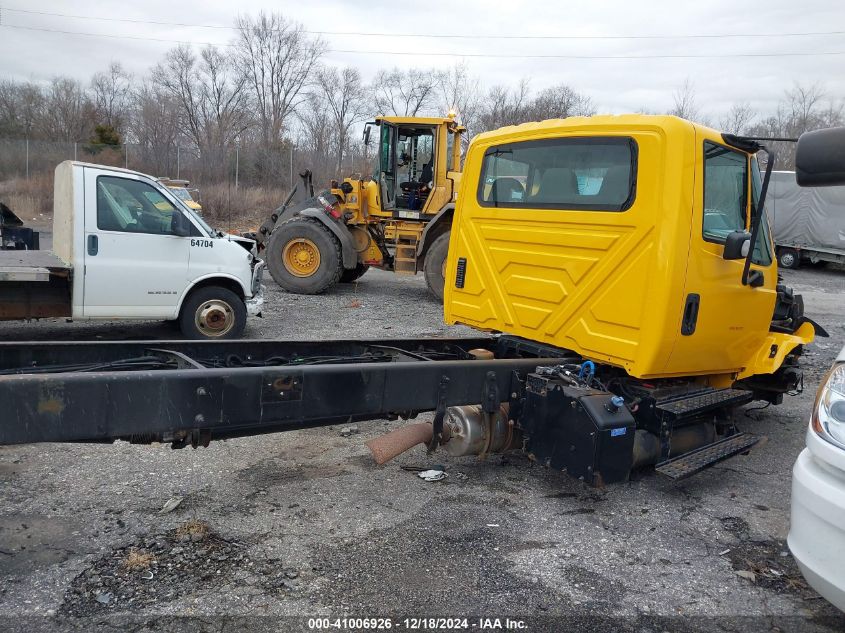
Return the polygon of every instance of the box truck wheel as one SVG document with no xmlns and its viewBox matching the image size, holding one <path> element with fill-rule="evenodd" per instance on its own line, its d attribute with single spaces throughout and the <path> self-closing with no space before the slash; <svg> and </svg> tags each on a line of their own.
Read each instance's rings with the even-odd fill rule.
<svg viewBox="0 0 845 633">
<path fill-rule="evenodd" d="M 424 268 L 424 274 L 429 290 L 441 301 L 443 301 L 445 281 L 445 270 L 447 258 L 450 235 L 449 230 L 435 239 L 428 251 L 425 257 Z"/>
<path fill-rule="evenodd" d="M 327 227 L 323 226 L 319 220 L 305 216 L 296 216 L 279 224 L 273 231 L 268 242 L 264 257 L 273 279 L 285 290 L 299 294 L 320 294 L 338 282 L 343 272 L 341 245 Z"/>
<path fill-rule="evenodd" d="M 247 313 L 244 301 L 236 294 L 229 289 L 217 286 L 205 286 L 193 290 L 186 299 L 181 310 L 179 321 L 180 328 L 184 336 L 189 339 L 233 339 L 241 336 L 246 325 Z"/>
<path fill-rule="evenodd" d="M 800 265 L 800 256 L 797 250 L 788 248 L 784 248 L 779 251 L 778 258 L 778 263 L 780 267 L 787 269 L 797 269 Z"/>
</svg>

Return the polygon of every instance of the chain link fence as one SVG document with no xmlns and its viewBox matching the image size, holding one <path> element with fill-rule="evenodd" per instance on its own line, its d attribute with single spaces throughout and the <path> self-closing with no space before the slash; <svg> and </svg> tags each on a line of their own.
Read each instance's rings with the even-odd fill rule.
<svg viewBox="0 0 845 633">
<path fill-rule="evenodd" d="M 66 142 L 6 139 L 0 139 L 0 180 L 32 177 L 47 172 L 52 172 L 59 163 L 65 160 L 73 160 L 126 168 L 158 177 L 184 179 L 201 184 L 229 184 L 235 187 L 265 185 L 289 187 L 295 175 L 297 156 L 296 147 L 290 143 L 283 143 L 278 147 L 267 150 L 237 147 L 200 152 L 195 149 L 176 145 L 160 148 L 129 143 L 116 146 L 95 145 L 85 142 Z"/>
<path fill-rule="evenodd" d="M 157 177 L 188 180 L 208 219 L 225 218 L 227 222 L 242 219 L 245 226 L 256 222 L 283 202 L 291 186 L 297 184 L 299 172 L 305 169 L 313 170 L 315 187 L 327 186 L 330 178 L 338 177 L 336 157 L 316 154 L 285 140 L 270 148 L 236 146 L 224 149 L 199 152 L 195 148 L 173 145 L 157 148 L 131 143 L 114 146 L 96 145 L 86 142 L 72 142 L 0 139 L 0 199 L 27 221 L 38 220 L 39 216 L 49 216 L 52 209 L 53 175 L 56 166 L 64 160 L 74 160 L 129 169 Z M 342 175 L 367 173 L 369 162 L 361 147 L 353 147 L 342 160 Z"/>
<path fill-rule="evenodd" d="M 96 145 L 86 142 L 76 142 L 0 139 L 0 181 L 37 176 L 46 172 L 52 172 L 59 163 L 67 159 L 126 168 L 154 176 L 189 180 L 199 185 L 226 184 L 237 188 L 241 186 L 269 186 L 287 188 L 296 183 L 298 172 L 303 169 L 313 169 L 316 179 L 321 180 L 367 170 L 368 162 L 360 147 L 354 147 L 347 152 L 342 161 L 343 175 L 326 173 L 338 163 L 332 156 L 314 156 L 312 151 L 297 148 L 293 143 L 284 141 L 269 149 L 254 146 L 198 151 L 194 148 L 175 145 L 159 148 L 130 143 L 114 146 Z"/>
</svg>

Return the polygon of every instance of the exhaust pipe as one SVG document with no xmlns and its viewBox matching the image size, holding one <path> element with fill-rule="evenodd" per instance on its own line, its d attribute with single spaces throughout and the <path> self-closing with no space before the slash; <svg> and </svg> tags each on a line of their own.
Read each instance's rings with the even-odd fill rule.
<svg viewBox="0 0 845 633">
<path fill-rule="evenodd" d="M 433 432 L 432 423 L 415 423 L 395 430 L 366 442 L 366 445 L 372 453 L 374 459 L 378 465 L 382 465 L 419 444 L 427 444 L 431 441 Z"/>
<path fill-rule="evenodd" d="M 447 407 L 443 430 L 443 446 L 451 456 L 484 455 L 492 453 L 500 453 L 522 445 L 521 433 L 509 420 L 507 404 L 502 404 L 497 414 L 487 417 L 480 406 Z M 433 428 L 430 423 L 415 423 L 401 428 L 366 442 L 377 464 L 381 465 L 419 444 L 429 444 L 432 438 Z"/>
</svg>

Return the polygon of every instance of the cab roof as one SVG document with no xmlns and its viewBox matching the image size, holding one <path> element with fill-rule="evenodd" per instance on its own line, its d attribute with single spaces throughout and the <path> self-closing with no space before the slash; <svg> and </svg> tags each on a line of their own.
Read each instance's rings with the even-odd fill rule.
<svg viewBox="0 0 845 633">
<path fill-rule="evenodd" d="M 473 139 L 474 142 L 480 142 L 500 140 L 506 141 L 521 137 L 540 137 L 560 132 L 569 132 L 582 129 L 594 133 L 603 131 L 612 132 L 619 132 L 627 129 L 648 127 L 664 129 L 668 132 L 685 133 L 700 131 L 702 136 L 721 138 L 721 133 L 713 129 L 675 116 L 668 115 L 622 114 L 620 115 L 603 115 L 571 117 L 562 119 L 552 119 L 509 126 L 476 135 Z"/>
<path fill-rule="evenodd" d="M 375 117 L 375 122 L 383 121 L 394 124 L 401 125 L 440 125 L 457 124 L 454 117 L 411 117 L 389 116 L 380 116 Z"/>
</svg>

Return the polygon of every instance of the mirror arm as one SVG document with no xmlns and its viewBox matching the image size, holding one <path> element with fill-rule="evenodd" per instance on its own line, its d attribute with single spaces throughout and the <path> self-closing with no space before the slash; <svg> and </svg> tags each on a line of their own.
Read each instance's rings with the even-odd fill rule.
<svg viewBox="0 0 845 633">
<path fill-rule="evenodd" d="M 748 253 L 745 260 L 742 276 L 742 285 L 748 285 L 749 273 L 756 244 L 764 211 L 766 198 L 771 175 L 776 159 L 776 155 L 775 151 L 765 146 L 760 147 L 766 150 L 768 157 L 766 169 L 756 210 L 756 216 L 752 219 L 753 223 Z"/>
</svg>

